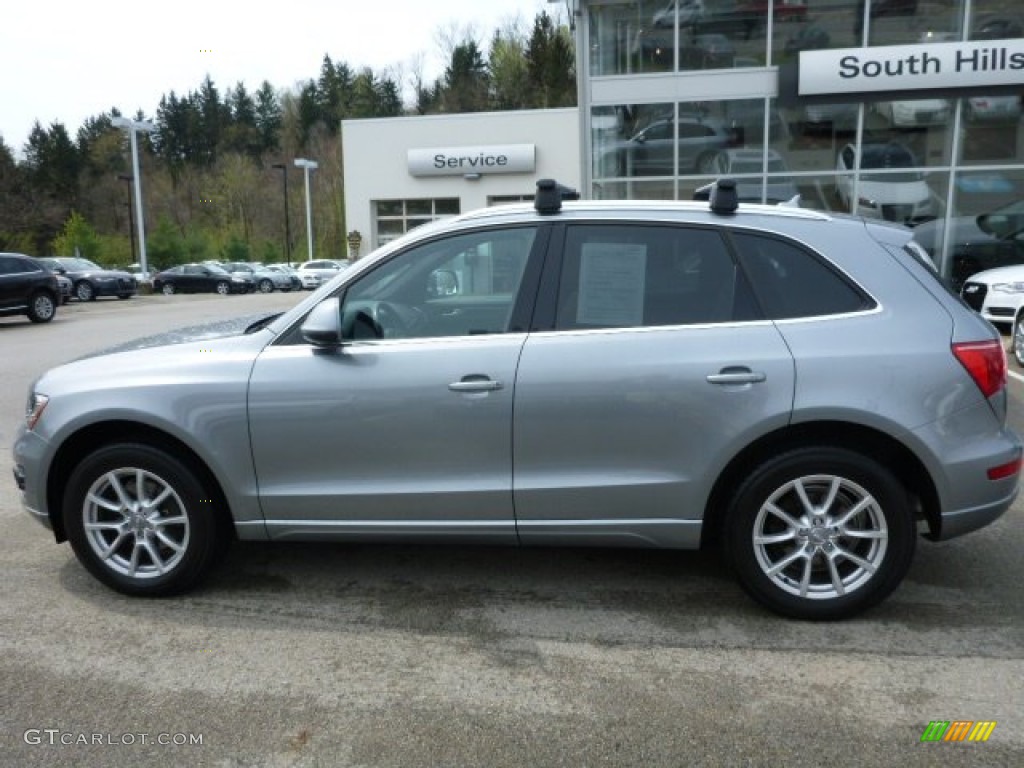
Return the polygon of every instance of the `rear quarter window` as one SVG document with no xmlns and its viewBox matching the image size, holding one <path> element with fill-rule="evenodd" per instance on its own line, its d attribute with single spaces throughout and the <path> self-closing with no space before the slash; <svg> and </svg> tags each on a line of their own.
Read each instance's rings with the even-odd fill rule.
<svg viewBox="0 0 1024 768">
<path fill-rule="evenodd" d="M 733 233 L 732 240 L 740 263 L 748 277 L 763 311 L 769 319 L 786 319 L 844 314 L 874 308 L 875 302 L 824 259 L 797 244 L 774 237 L 744 233 Z"/>
</svg>

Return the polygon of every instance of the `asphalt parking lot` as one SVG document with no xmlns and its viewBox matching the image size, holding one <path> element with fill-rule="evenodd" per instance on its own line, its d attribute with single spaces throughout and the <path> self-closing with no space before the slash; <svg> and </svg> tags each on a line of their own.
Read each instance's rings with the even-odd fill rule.
<svg viewBox="0 0 1024 768">
<path fill-rule="evenodd" d="M 811 625 L 778 619 L 751 603 L 716 558 L 708 554 L 636 551 L 479 549 L 448 547 L 238 544 L 207 586 L 180 599 L 142 600 L 115 595 L 86 574 L 69 551 L 23 513 L 11 474 L 10 447 L 31 380 L 49 366 L 136 336 L 294 304 L 308 293 L 242 296 L 151 296 L 64 306 L 50 325 L 32 325 L 21 318 L 0 319 L 0 560 L 5 566 L 0 588 L 0 716 L 3 726 L 0 765 L 7 766 L 755 766 L 1019 766 L 1024 762 L 1024 503 L 1020 501 L 997 523 L 968 537 L 936 545 L 922 541 L 907 580 L 882 606 L 851 622 Z M 922 731 L 934 720 L 996 721 L 987 743 L 921 743 Z M 1024 433 L 1024 381 L 1010 379 L 1012 422 Z"/>
</svg>

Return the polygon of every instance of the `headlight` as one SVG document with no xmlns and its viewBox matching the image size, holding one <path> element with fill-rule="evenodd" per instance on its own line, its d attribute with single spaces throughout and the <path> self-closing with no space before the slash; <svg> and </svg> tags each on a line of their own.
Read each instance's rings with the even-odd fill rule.
<svg viewBox="0 0 1024 768">
<path fill-rule="evenodd" d="M 41 417 L 50 398 L 46 396 L 36 392 L 32 392 L 29 397 L 26 409 L 26 425 L 29 430 L 33 430 Z"/>
<path fill-rule="evenodd" d="M 231 282 L 240 283 L 246 283 L 247 281 L 243 278 L 233 277 Z"/>
<path fill-rule="evenodd" d="M 1009 293 L 1024 293 L 1024 282 L 1018 281 L 1016 282 L 992 284 L 992 290 L 995 291 Z"/>
<path fill-rule="evenodd" d="M 858 197 L 858 204 L 861 206 L 873 209 L 875 209 L 879 206 L 875 200 L 863 197 Z"/>
</svg>

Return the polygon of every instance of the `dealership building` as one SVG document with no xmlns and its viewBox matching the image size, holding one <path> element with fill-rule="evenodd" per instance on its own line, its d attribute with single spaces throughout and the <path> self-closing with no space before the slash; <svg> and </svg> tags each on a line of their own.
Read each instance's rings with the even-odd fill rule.
<svg viewBox="0 0 1024 768">
<path fill-rule="evenodd" d="M 803 207 L 850 212 L 910 224 L 947 274 L 955 273 L 959 238 L 989 236 L 969 227 L 979 215 L 998 211 L 1024 197 L 1024 136 L 1020 98 L 1024 92 L 1024 10 L 1018 0 L 563 0 L 576 35 L 579 109 L 354 121 L 343 124 L 349 228 L 358 229 L 373 247 L 427 219 L 530 196 L 536 178 L 555 177 L 591 198 L 691 199 L 695 189 L 724 174 L 738 178 L 745 199 L 772 202 L 796 199 Z"/>
</svg>

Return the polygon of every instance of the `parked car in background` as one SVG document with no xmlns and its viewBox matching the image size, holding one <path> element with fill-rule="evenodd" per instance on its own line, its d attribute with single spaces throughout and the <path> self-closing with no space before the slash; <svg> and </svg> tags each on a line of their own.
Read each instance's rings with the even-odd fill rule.
<svg viewBox="0 0 1024 768">
<path fill-rule="evenodd" d="M 627 140 L 607 143 L 601 149 L 606 158 L 610 158 L 611 164 L 602 166 L 616 168 L 618 175 L 671 175 L 675 173 L 675 153 L 678 149 L 678 160 L 680 172 L 711 172 L 711 164 L 719 151 L 733 145 L 736 137 L 723 120 L 702 115 L 686 114 L 678 118 L 678 139 L 675 135 L 677 122 L 670 118 L 664 118 L 653 121 Z"/>
<path fill-rule="evenodd" d="M 906 146 L 897 142 L 863 144 L 860 158 L 858 163 L 856 148 L 851 144 L 844 146 L 837 155 L 837 169 L 840 173 L 836 182 L 836 192 L 844 209 L 864 216 L 909 224 L 934 216 L 934 204 L 932 194 L 921 172 L 912 169 L 918 165 L 914 155 Z M 857 203 L 855 211 L 852 204 L 854 178 L 851 172 L 859 168 L 860 172 L 858 184 Z"/>
<path fill-rule="evenodd" d="M 132 275 L 139 286 L 152 284 L 152 272 L 148 270 L 143 271 L 140 264 L 133 264 L 125 268 L 125 271 Z"/>
<path fill-rule="evenodd" d="M 105 269 L 87 259 L 76 257 L 45 257 L 40 260 L 51 270 L 67 277 L 72 281 L 74 297 L 81 301 L 91 301 L 102 296 L 115 296 L 121 299 L 129 299 L 137 294 L 137 285 L 133 276 L 126 271 Z"/>
<path fill-rule="evenodd" d="M 289 265 L 277 264 L 266 265 L 267 270 L 275 271 L 288 276 L 292 289 L 301 290 L 303 286 L 301 279 L 295 269 Z"/>
<path fill-rule="evenodd" d="M 253 289 L 265 293 L 269 293 L 275 290 L 288 291 L 292 290 L 292 281 L 290 277 L 278 271 L 268 269 L 261 265 L 243 262 L 228 262 L 221 264 L 222 268 L 236 276 L 242 277 L 252 281 Z"/>
<path fill-rule="evenodd" d="M 961 288 L 961 295 L 965 302 L 993 324 L 1010 327 L 1012 335 L 1012 352 L 1019 365 L 1024 366 L 1024 263 L 977 272 L 966 279 Z"/>
<path fill-rule="evenodd" d="M 965 104 L 965 116 L 968 121 L 975 122 L 1015 121 L 1020 118 L 1022 110 L 1020 95 L 998 95 L 996 96 L 975 96 L 967 98 Z"/>
<path fill-rule="evenodd" d="M 44 323 L 52 320 L 61 301 L 61 295 L 57 276 L 36 260 L 26 255 L 17 253 L 1 252 L 0 257 L 0 316 L 25 315 L 34 323 Z"/>
<path fill-rule="evenodd" d="M 73 291 L 73 284 L 70 278 L 69 278 L 64 275 L 55 273 L 60 291 L 61 303 L 63 305 L 68 303 L 72 297 Z"/>
<path fill-rule="evenodd" d="M 874 102 L 874 109 L 889 122 L 891 126 L 898 128 L 907 128 L 944 125 L 950 120 L 951 112 L 949 100 L 937 98 L 928 99 L 889 101 Z"/>
<path fill-rule="evenodd" d="M 210 573 L 230 539 L 573 546 L 721 547 L 745 591 L 774 612 L 801 619 L 832 620 L 853 616 L 885 599 L 904 579 L 925 528 L 933 541 L 955 538 L 996 521 L 1017 497 L 1023 445 L 1007 424 L 1006 359 L 998 332 L 940 284 L 908 229 L 813 210 L 737 204 L 732 182 L 719 181 L 706 204 L 664 201 L 564 202 L 556 184 L 544 181 L 532 205 L 504 205 L 437 221 L 366 257 L 314 299 L 216 336 L 203 328 L 171 345 L 133 346 L 52 369 L 34 381 L 12 455 L 25 511 L 71 545 L 82 566 L 107 586 L 131 595 L 156 596 L 188 591 Z M 932 558 L 963 556 L 964 548 L 944 547 L 929 553 Z"/>
<path fill-rule="evenodd" d="M 951 221 L 947 236 L 951 263 L 951 284 L 958 292 L 975 274 L 1009 266 L 1024 264 L 1024 201 L 1017 201 L 1001 208 L 975 216 L 954 217 Z M 914 239 L 938 262 L 942 256 L 940 252 L 944 221 L 940 219 L 923 223 L 914 229 Z M 972 290 L 969 301 L 975 309 L 982 309 L 972 299 L 981 301 L 977 292 Z M 1000 314 L 1000 310 L 996 309 L 986 316 L 991 320 Z M 1012 317 L 1005 314 L 1000 322 L 1009 323 Z"/>
<path fill-rule="evenodd" d="M 729 148 L 718 153 L 712 166 L 712 171 L 716 176 L 731 178 L 745 174 L 760 174 L 764 171 L 771 174 L 763 188 L 761 179 L 736 179 L 739 199 L 743 202 L 762 202 L 762 189 L 765 195 L 765 202 L 769 204 L 799 200 L 800 194 L 791 177 L 777 175 L 788 173 L 789 169 L 781 155 L 773 149 L 745 149 Z"/>
<path fill-rule="evenodd" d="M 208 264 L 187 264 L 174 267 L 157 273 L 154 277 L 154 291 L 167 295 L 182 293 L 215 292 L 222 295 L 233 293 L 249 293 L 253 284 L 250 279 L 233 275 L 219 266 Z"/>
<path fill-rule="evenodd" d="M 335 260 L 322 259 L 303 262 L 296 270 L 304 288 L 311 290 L 317 288 L 321 284 L 328 281 L 351 264 L 348 260 Z"/>
</svg>

